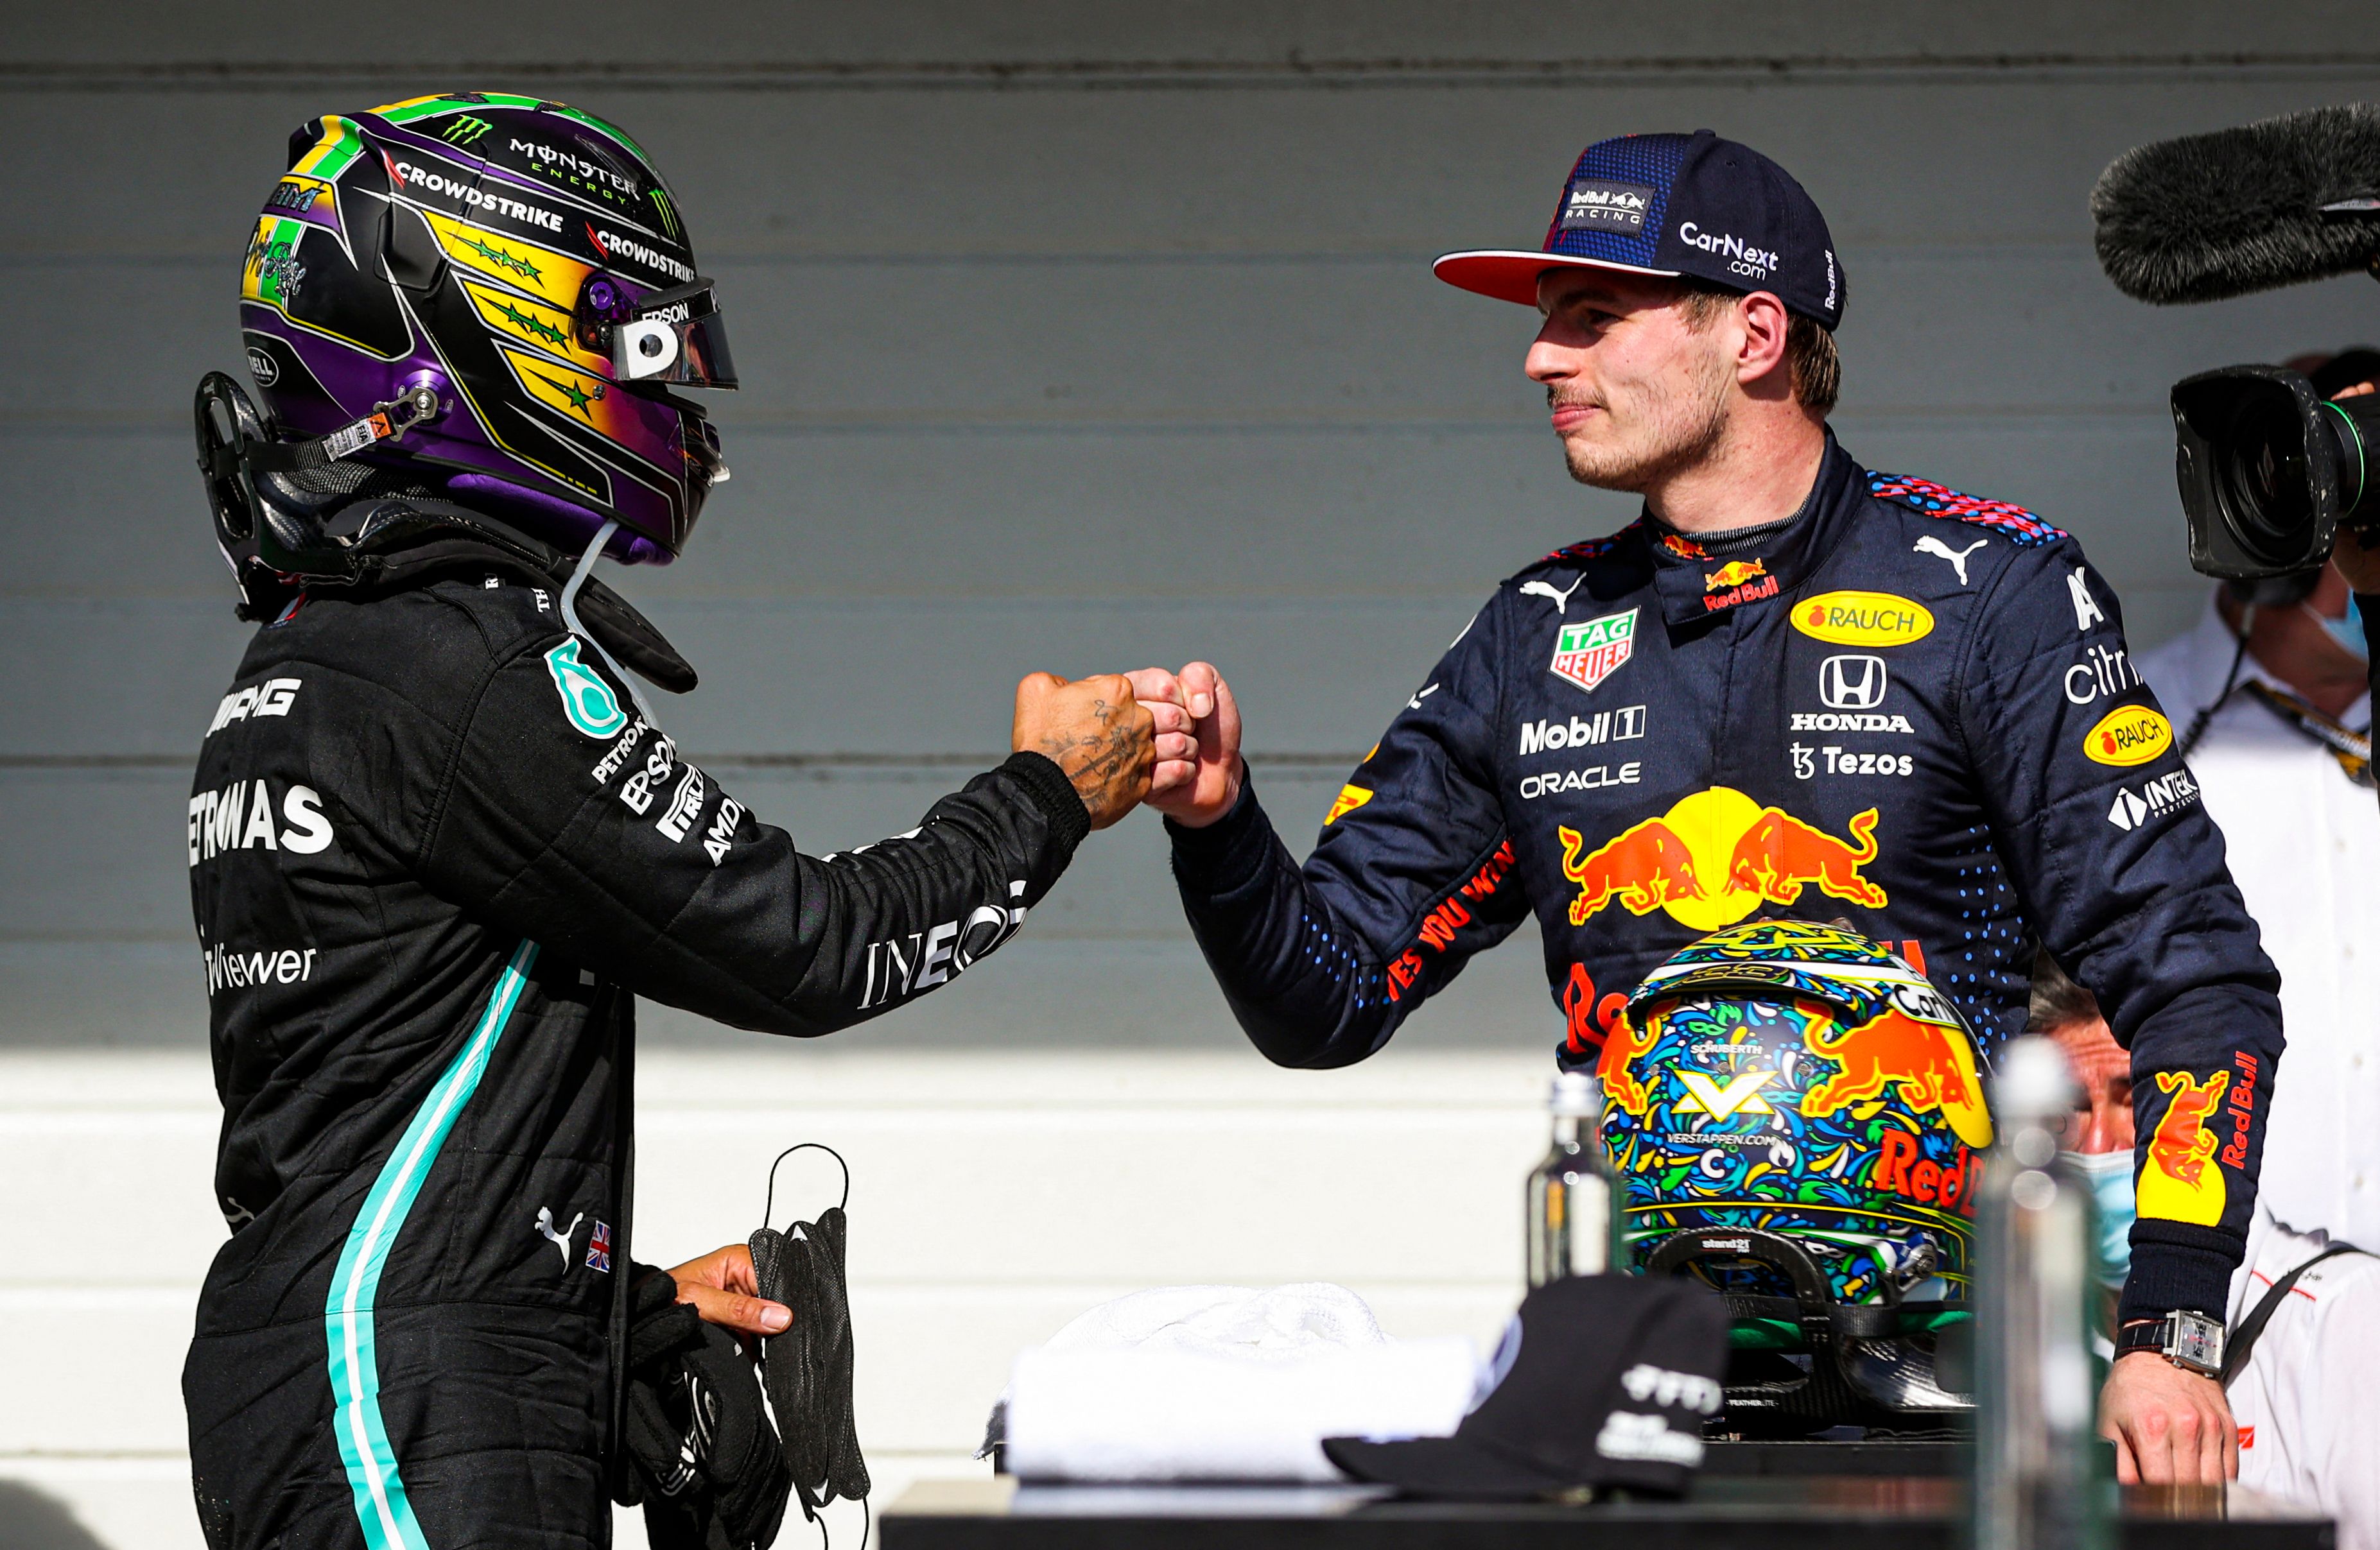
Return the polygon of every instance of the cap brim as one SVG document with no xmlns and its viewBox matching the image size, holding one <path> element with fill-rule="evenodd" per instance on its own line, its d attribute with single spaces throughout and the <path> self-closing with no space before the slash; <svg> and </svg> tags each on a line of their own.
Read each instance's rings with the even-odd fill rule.
<svg viewBox="0 0 2380 1550">
<path fill-rule="evenodd" d="M 1378 1442 L 1352 1437 L 1324 1438 L 1321 1447 L 1332 1463 L 1357 1481 L 1391 1485 L 1410 1496 L 1452 1499 L 1524 1500 L 1573 1489 L 1585 1483 L 1524 1465 L 1458 1435 Z"/>
<path fill-rule="evenodd" d="M 1461 289 L 1521 305 L 1536 306 L 1538 276 L 1553 268 L 1583 268 L 1663 278 L 1676 277 L 1682 272 L 1544 251 L 1474 250 L 1443 254 L 1432 263 L 1436 277 Z"/>
</svg>

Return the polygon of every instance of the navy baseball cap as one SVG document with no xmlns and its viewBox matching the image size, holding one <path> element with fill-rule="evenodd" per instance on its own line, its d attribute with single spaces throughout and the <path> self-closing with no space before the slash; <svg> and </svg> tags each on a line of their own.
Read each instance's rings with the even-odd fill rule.
<svg viewBox="0 0 2380 1550">
<path fill-rule="evenodd" d="M 1844 280 L 1825 220 L 1802 186 L 1778 164 L 1749 148 L 1703 131 L 1628 136 L 1599 141 L 1581 153 L 1539 250 L 1454 251 L 1436 260 L 1433 272 L 1452 285 L 1507 301 L 1536 306 L 1538 276 L 1550 268 L 1585 267 L 1658 276 L 1689 276 L 1742 292 L 1769 291 L 1790 309 L 1833 330 L 1842 316 Z"/>
</svg>

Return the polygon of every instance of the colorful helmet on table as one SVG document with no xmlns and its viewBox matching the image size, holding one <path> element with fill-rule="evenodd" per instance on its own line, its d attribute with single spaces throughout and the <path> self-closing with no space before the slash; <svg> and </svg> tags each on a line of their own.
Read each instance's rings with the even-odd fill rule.
<svg viewBox="0 0 2380 1550">
<path fill-rule="evenodd" d="M 1607 1101 L 1601 1133 L 1627 1185 L 1626 1234 L 1634 1268 L 1699 1276 L 1730 1295 L 1740 1370 L 1758 1370 L 1744 1351 L 1823 1352 L 1805 1378 L 1774 1363 L 1767 1382 L 1730 1381 L 1730 1413 L 1766 1407 L 1803 1423 L 1874 1419 L 1901 1411 L 1966 1409 L 1963 1397 L 1934 1374 L 1935 1336 L 1964 1321 L 1977 1186 L 1993 1132 L 1976 1041 L 1961 1014 L 1913 966 L 1872 940 L 1846 929 L 1793 921 L 1763 921 L 1729 927 L 1689 946 L 1647 977 L 1613 1026 L 1597 1065 Z"/>
<path fill-rule="evenodd" d="M 624 560 L 668 561 L 681 550 L 711 484 L 726 478 L 716 435 L 700 408 L 670 387 L 735 388 L 736 380 L 712 285 L 699 275 L 671 190 L 637 142 L 601 119 L 558 103 L 496 92 L 429 96 L 309 123 L 291 137 L 291 166 L 267 197 L 244 260 L 241 314 L 248 360 L 274 436 L 285 441 L 328 435 L 428 386 L 437 409 L 351 461 L 403 468 L 438 491 L 582 546 L 607 519 L 622 526 L 611 551 Z"/>
</svg>

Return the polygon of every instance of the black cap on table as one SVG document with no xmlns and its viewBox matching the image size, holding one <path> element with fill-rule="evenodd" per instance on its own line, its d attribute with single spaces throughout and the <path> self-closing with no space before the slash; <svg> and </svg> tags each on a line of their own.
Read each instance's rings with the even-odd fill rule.
<svg viewBox="0 0 2380 1550">
<path fill-rule="evenodd" d="M 1528 1294 L 1509 1327 L 1491 1368 L 1492 1388 L 1451 1436 L 1390 1439 L 1330 1438 L 1322 1445 L 1331 1462 L 1357 1480 L 1393 1485 L 1408 1496 L 1479 1500 L 1528 1499 L 1616 1486 L 1645 1494 L 1680 1495 L 1703 1458 L 1702 1422 L 1719 1409 L 1729 1335 L 1724 1303 L 1708 1290 L 1679 1279 L 1606 1275 L 1560 1278 Z"/>
</svg>

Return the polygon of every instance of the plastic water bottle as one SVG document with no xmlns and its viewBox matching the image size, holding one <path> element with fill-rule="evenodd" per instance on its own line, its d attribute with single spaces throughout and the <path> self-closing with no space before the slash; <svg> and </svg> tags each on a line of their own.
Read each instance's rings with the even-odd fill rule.
<svg viewBox="0 0 2380 1550">
<path fill-rule="evenodd" d="M 1621 1266 L 1622 1185 L 1605 1151 L 1598 1132 L 1602 1103 L 1598 1084 L 1587 1073 L 1567 1072 L 1556 1077 L 1551 1087 L 1552 1145 L 1546 1158 L 1528 1177 L 1526 1193 L 1527 1281 L 1533 1289 L 1562 1277 L 1603 1273 Z"/>
<path fill-rule="evenodd" d="M 1978 1413 L 1971 1530 L 1973 1550 L 2106 1550 L 2112 1543 L 2108 1517 L 2112 1494 L 2101 1477 L 2087 1331 L 2088 1307 L 2094 1292 L 2090 1191 L 2057 1166 L 2060 1123 L 2074 1111 L 2075 1087 L 2062 1053 L 2049 1039 L 2023 1036 L 2005 1047 L 1992 1085 L 1999 1144 L 1991 1155 L 1978 1203 Z"/>
</svg>

